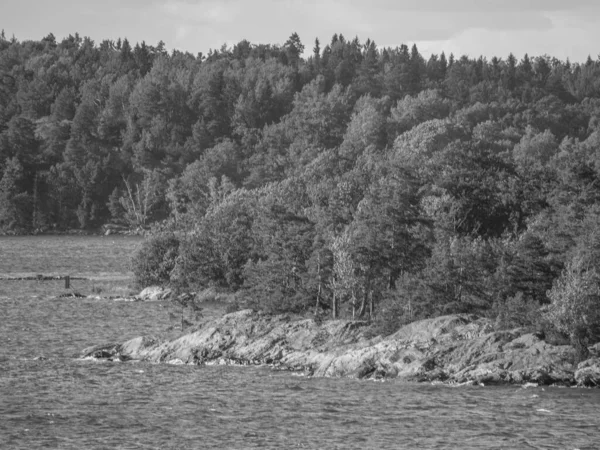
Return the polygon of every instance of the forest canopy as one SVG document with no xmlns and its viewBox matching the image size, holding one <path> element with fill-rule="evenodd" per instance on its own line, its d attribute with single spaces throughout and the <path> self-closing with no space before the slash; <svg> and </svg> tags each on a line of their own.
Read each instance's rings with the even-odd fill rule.
<svg viewBox="0 0 600 450">
<path fill-rule="evenodd" d="M 238 292 L 247 304 L 272 311 L 332 310 L 334 316 L 385 318 L 384 326 L 452 312 L 472 312 L 492 316 L 500 326 L 534 326 L 544 320 L 578 339 L 597 339 L 600 307 L 599 224 L 600 214 L 600 59 L 575 64 L 547 56 L 477 58 L 440 54 L 424 58 L 415 47 L 379 48 L 370 38 L 363 42 L 336 34 L 323 46 L 317 39 L 308 53 L 296 32 L 282 45 L 243 42 L 204 54 L 167 52 L 164 45 L 131 44 L 127 39 L 97 43 L 76 34 L 58 42 L 52 34 L 36 42 L 0 38 L 0 232 L 21 233 L 75 228 L 92 229 L 110 222 L 136 228 L 154 226 L 154 235 L 134 261 L 136 276 L 145 283 L 167 283 L 187 288 L 212 287 Z"/>
</svg>

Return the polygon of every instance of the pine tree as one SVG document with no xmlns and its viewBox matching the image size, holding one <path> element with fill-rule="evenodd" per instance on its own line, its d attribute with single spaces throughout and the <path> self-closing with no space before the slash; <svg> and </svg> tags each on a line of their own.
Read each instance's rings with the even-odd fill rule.
<svg viewBox="0 0 600 450">
<path fill-rule="evenodd" d="M 31 224 L 31 219 L 32 207 L 30 195 L 24 189 L 24 183 L 25 179 L 23 167 L 17 158 L 15 157 L 6 161 L 4 168 L 4 172 L 0 181 L 0 228 L 16 231 L 24 231 L 29 229 Z"/>
</svg>

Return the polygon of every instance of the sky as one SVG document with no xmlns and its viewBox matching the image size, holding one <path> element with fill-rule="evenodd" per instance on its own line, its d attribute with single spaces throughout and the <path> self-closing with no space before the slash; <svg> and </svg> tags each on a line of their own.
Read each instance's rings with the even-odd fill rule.
<svg viewBox="0 0 600 450">
<path fill-rule="evenodd" d="M 52 32 L 58 40 L 76 32 L 99 43 L 103 40 L 127 37 L 131 43 L 144 41 L 152 46 L 163 40 L 168 50 L 177 49 L 195 54 L 219 48 L 224 44 L 231 46 L 244 39 L 254 43 L 283 44 L 294 31 L 298 33 L 309 54 L 316 38 L 320 39 L 321 47 L 330 42 L 334 33 L 342 34 L 349 39 L 357 37 L 363 42 L 370 38 L 380 47 L 416 44 L 423 56 L 444 51 L 448 54 L 505 58 L 511 52 L 520 59 L 526 52 L 531 56 L 547 54 L 563 60 L 568 58 L 573 62 L 583 62 L 589 54 L 595 60 L 600 53 L 600 0 L 289 0 L 15 0 L 0 0 L 0 26 L 8 37 L 14 36 L 19 40 L 40 39 Z"/>
</svg>

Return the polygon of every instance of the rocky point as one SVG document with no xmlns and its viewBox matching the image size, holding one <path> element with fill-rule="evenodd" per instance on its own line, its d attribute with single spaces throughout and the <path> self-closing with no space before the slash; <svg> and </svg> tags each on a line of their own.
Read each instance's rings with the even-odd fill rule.
<svg viewBox="0 0 600 450">
<path fill-rule="evenodd" d="M 597 346 L 589 348 L 593 357 L 576 365 L 574 349 L 568 345 L 555 345 L 544 340 L 542 336 L 525 332 L 521 329 L 494 331 L 489 320 L 470 315 L 453 315 L 418 321 L 405 326 L 390 336 L 370 337 L 368 322 L 341 320 L 318 322 L 312 319 L 295 319 L 288 315 L 271 315 L 250 310 L 242 310 L 205 322 L 178 338 L 164 342 L 151 336 L 139 337 L 120 344 L 108 344 L 92 347 L 83 351 L 82 357 L 116 360 L 137 360 L 176 364 L 266 364 L 280 369 L 300 371 L 309 376 L 371 378 L 375 379 L 398 378 L 408 381 L 419 381 L 473 384 L 535 383 L 541 385 L 563 385 L 600 386 L 600 357 Z"/>
</svg>

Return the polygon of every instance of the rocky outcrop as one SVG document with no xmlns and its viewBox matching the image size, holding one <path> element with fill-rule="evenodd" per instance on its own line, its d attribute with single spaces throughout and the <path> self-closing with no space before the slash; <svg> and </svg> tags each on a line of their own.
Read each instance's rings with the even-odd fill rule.
<svg viewBox="0 0 600 450">
<path fill-rule="evenodd" d="M 577 370 L 574 375 L 576 381 L 578 385 L 582 386 L 593 387 L 600 387 L 600 357 L 593 357 L 582 362 L 578 365 Z"/>
<path fill-rule="evenodd" d="M 112 296 L 90 295 L 85 298 L 92 300 L 110 300 L 124 302 L 137 302 L 141 301 L 150 302 L 171 300 L 173 293 L 171 289 L 153 286 L 143 289 L 138 295 L 118 296 Z"/>
<path fill-rule="evenodd" d="M 169 298 L 172 294 L 172 290 L 168 288 L 165 288 L 157 286 L 151 286 L 144 289 L 136 296 L 139 300 L 144 301 L 161 301 Z"/>
<path fill-rule="evenodd" d="M 469 315 L 452 315 L 411 323 L 388 337 L 369 337 L 367 322 L 341 320 L 318 323 L 311 319 L 294 320 L 288 315 L 273 316 L 248 310 L 242 310 L 205 323 L 179 338 L 164 342 L 152 337 L 140 337 L 121 344 L 96 347 L 84 350 L 83 357 L 127 360 L 131 359 L 176 364 L 268 364 L 280 369 L 301 371 L 308 375 L 325 377 L 394 378 L 416 381 L 489 384 L 510 383 L 524 383 L 597 386 L 600 372 L 600 358 L 593 358 L 576 366 L 574 350 L 570 346 L 549 344 L 538 336 L 519 329 L 504 331 L 493 331 L 489 321 Z"/>
</svg>

